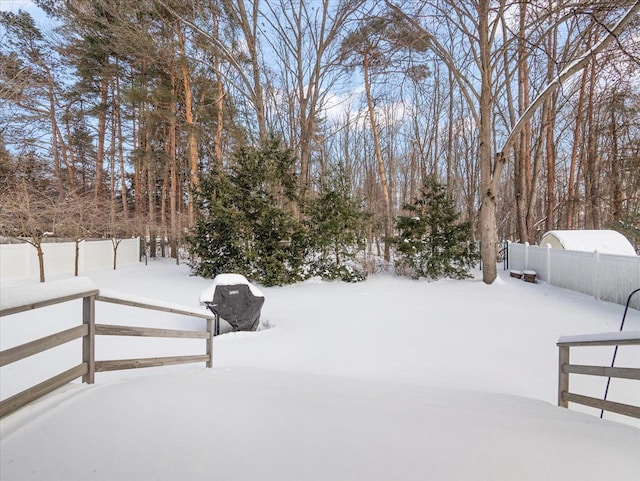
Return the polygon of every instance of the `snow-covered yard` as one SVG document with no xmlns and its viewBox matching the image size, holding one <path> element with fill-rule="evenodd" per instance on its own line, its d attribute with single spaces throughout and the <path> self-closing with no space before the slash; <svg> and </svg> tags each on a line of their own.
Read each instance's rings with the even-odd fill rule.
<svg viewBox="0 0 640 481">
<path fill-rule="evenodd" d="M 503 278 L 490 287 L 478 280 L 421 282 L 380 275 L 358 285 L 312 281 L 292 286 L 262 289 L 266 298 L 262 319 L 269 328 L 255 333 L 228 333 L 214 339 L 214 369 L 196 365 L 96 374 L 96 385 L 71 384 L 1 421 L 0 480 L 166 479 L 209 480 L 371 480 L 378 479 L 489 480 L 594 479 L 637 480 L 640 469 L 640 430 L 634 421 L 606 413 L 604 422 L 587 407 L 557 408 L 557 340 L 560 336 L 618 331 L 624 307 L 565 290 L 516 280 L 501 272 Z M 102 288 L 193 306 L 211 281 L 190 276 L 187 267 L 160 261 L 90 274 L 91 279 Z M 0 346 L 1 350 L 77 324 L 81 320 L 79 300 L 1 319 Z M 79 341 L 3 368 L 1 386 L 3 399 L 80 361 Z M 96 341 L 97 359 L 106 359 L 204 353 L 203 341 L 170 341 L 104 337 Z M 203 320 L 97 303 L 97 322 L 203 330 Z M 640 382 L 613 380 L 609 399 L 640 405 Z M 612 348 L 572 348 L 572 362 L 607 365 L 611 360 Z M 572 390 L 601 398 L 605 379 L 571 378 Z M 616 366 L 640 367 L 640 348 L 620 348 Z M 624 330 L 640 330 L 640 312 L 631 309 Z"/>
</svg>

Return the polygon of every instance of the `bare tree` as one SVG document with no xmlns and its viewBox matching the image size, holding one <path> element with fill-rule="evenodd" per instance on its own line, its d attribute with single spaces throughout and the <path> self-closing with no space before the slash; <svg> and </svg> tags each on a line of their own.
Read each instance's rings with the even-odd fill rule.
<svg viewBox="0 0 640 481">
<path fill-rule="evenodd" d="M 389 41 L 388 20 L 382 18 L 372 17 L 365 19 L 358 28 L 345 37 L 341 45 L 340 61 L 348 68 L 352 69 L 358 66 L 362 71 L 365 97 L 373 144 L 381 193 L 384 204 L 384 229 L 385 239 L 384 258 L 386 262 L 390 261 L 390 240 L 393 236 L 393 215 L 389 185 L 391 177 L 387 173 L 380 135 L 380 125 L 377 117 L 376 100 L 373 90 L 374 79 L 375 75 L 384 75 L 385 71 L 391 64 L 391 54 L 394 48 Z"/>
<path fill-rule="evenodd" d="M 140 221 L 134 217 L 125 218 L 122 212 L 119 210 L 109 212 L 109 209 L 98 209 L 96 213 L 95 222 L 95 232 L 99 232 L 101 237 L 111 240 L 113 251 L 113 269 L 116 270 L 117 264 L 117 251 L 119 246 L 124 239 L 133 237 L 136 232 L 140 232 L 140 226 L 141 222 L 145 222 L 145 220 Z"/>
<path fill-rule="evenodd" d="M 79 275 L 79 262 L 80 244 L 87 239 L 95 235 L 99 217 L 97 208 L 93 198 L 88 195 L 73 194 L 64 203 L 64 214 L 61 218 L 57 227 L 58 231 L 57 234 L 70 239 L 75 243 L 74 272 L 75 277 Z"/>
<path fill-rule="evenodd" d="M 291 134 L 290 144 L 297 154 L 300 165 L 300 175 L 299 180 L 303 197 L 309 184 L 311 158 L 314 148 L 313 141 L 317 138 L 321 114 L 327 98 L 343 70 L 337 67 L 339 51 L 339 40 L 345 36 L 350 18 L 363 1 L 345 0 L 334 2 L 324 0 L 313 6 L 302 0 L 280 0 L 276 2 L 266 2 L 263 16 L 274 35 L 264 37 L 277 59 L 276 67 L 281 73 L 280 83 L 286 99 L 288 111 L 281 114 Z"/>
<path fill-rule="evenodd" d="M 502 171 L 506 161 L 506 156 L 537 109 L 550 99 L 551 95 L 574 74 L 584 68 L 590 60 L 616 38 L 640 8 L 640 2 L 635 2 L 617 24 L 608 30 L 603 39 L 573 61 L 552 80 L 530 104 L 515 123 L 501 149 L 493 157 L 492 152 L 493 139 L 491 127 L 494 119 L 492 115 L 497 97 L 494 77 L 501 55 L 495 55 L 495 50 L 505 49 L 506 44 L 497 42 L 498 27 L 507 7 L 507 1 L 492 2 L 488 0 L 479 0 L 468 6 L 452 2 L 442 2 L 447 8 L 447 12 L 441 11 L 442 16 L 451 20 L 442 20 L 454 30 L 465 37 L 471 50 L 473 63 L 479 76 L 476 80 L 479 90 L 467 71 L 461 57 L 457 56 L 440 41 L 438 36 L 396 6 L 387 1 L 391 11 L 402 19 L 421 36 L 454 74 L 459 87 L 472 110 L 473 117 L 479 132 L 478 159 L 480 167 L 480 210 L 479 225 L 482 244 L 483 281 L 491 284 L 497 276 L 496 264 L 497 250 L 496 195 L 499 189 Z"/>
<path fill-rule="evenodd" d="M 509 133 L 509 135 L 498 153 L 498 157 L 503 157 L 513 145 L 515 138 L 537 109 L 541 107 L 546 100 L 551 95 L 572 77 L 575 73 L 579 72 L 589 65 L 592 59 L 606 48 L 611 42 L 615 41 L 627 25 L 633 20 L 635 16 L 640 10 L 640 1 L 636 1 L 631 6 L 614 26 L 608 29 L 606 35 L 594 45 L 581 55 L 571 62 L 551 81 L 550 81 L 534 100 L 529 107 L 520 117 Z M 505 163 L 503 158 L 501 164 Z"/>
<path fill-rule="evenodd" d="M 46 37 L 36 25 L 32 17 L 26 13 L 0 12 L 0 26 L 6 33 L 0 44 L 0 100 L 10 117 L 5 120 L 12 123 L 15 128 L 19 122 L 23 128 L 15 132 L 17 143 L 38 144 L 45 148 L 41 141 L 27 134 L 36 122 L 49 132 L 46 138 L 49 144 L 46 150 L 53 160 L 53 168 L 58 194 L 62 197 L 66 189 L 74 187 L 73 166 L 69 164 L 68 149 L 61 131 L 59 120 L 61 107 L 62 87 L 60 79 L 61 62 L 52 40 Z M 66 188 L 65 169 L 69 176 Z"/>
<path fill-rule="evenodd" d="M 57 227 L 63 217 L 67 215 L 63 206 L 55 197 L 36 190 L 24 181 L 19 181 L 10 188 L 0 192 L 0 233 L 4 236 L 13 238 L 31 245 L 36 249 L 39 266 L 40 282 L 45 282 L 45 273 L 44 254 L 42 245 L 47 237 L 58 234 Z"/>
</svg>

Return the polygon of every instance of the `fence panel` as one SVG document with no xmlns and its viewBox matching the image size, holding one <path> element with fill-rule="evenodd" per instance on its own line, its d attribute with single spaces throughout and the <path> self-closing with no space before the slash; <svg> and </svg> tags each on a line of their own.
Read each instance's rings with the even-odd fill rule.
<svg viewBox="0 0 640 481">
<path fill-rule="evenodd" d="M 595 295 L 594 282 L 595 275 L 593 258 L 593 254 L 589 253 L 574 251 L 565 251 L 557 249 L 548 249 L 550 258 L 549 262 L 552 267 L 552 274 L 550 284 L 555 286 L 569 289 L 591 295 Z M 548 281 L 544 277 L 543 280 Z"/>
<path fill-rule="evenodd" d="M 597 275 L 600 280 L 598 287 L 597 297 L 602 299 L 621 304 L 626 303 L 627 298 L 631 291 L 640 287 L 640 258 L 633 258 L 625 259 L 626 256 L 616 256 L 603 254 L 599 256 L 598 271 Z M 637 309 L 640 309 L 640 295 L 636 294 L 632 300 L 631 305 Z"/>
<path fill-rule="evenodd" d="M 139 298 L 108 291 L 101 297 L 97 288 L 88 278 L 80 277 L 61 281 L 15 287 L 3 288 L 0 298 L 0 318 L 22 312 L 78 299 L 83 299 L 82 324 L 0 351 L 0 367 L 4 367 L 37 354 L 82 338 L 82 362 L 76 366 L 36 384 L 31 384 L 25 389 L 5 399 L 0 400 L 0 418 L 82 376 L 82 382 L 93 383 L 95 372 L 173 365 L 200 362 L 205 362 L 207 368 L 213 367 L 213 324 L 214 314 L 202 308 L 195 308 Z M 198 339 L 206 341 L 206 354 L 95 361 L 95 339 L 97 335 L 117 336 L 158 337 L 180 339 Z M 206 319 L 206 331 L 195 331 L 95 324 L 95 300 Z"/>
<path fill-rule="evenodd" d="M 527 254 L 528 262 L 527 270 L 536 270 L 537 278 L 544 279 L 548 279 L 550 271 L 547 260 L 547 249 L 545 248 L 534 246 L 528 246 L 528 256 Z"/>
<path fill-rule="evenodd" d="M 113 253 L 112 240 L 96 242 L 90 242 L 85 244 L 83 251 L 84 268 L 87 270 L 96 270 L 98 269 L 112 267 L 113 261 Z M 117 252 L 117 263 L 118 265 L 126 259 L 126 255 L 124 254 L 126 242 L 124 239 L 119 246 Z"/>
<path fill-rule="evenodd" d="M 640 257 L 613 255 L 565 250 L 511 243 L 509 247 L 509 265 L 512 270 L 534 270 L 537 274 L 537 278 L 552 285 L 584 293 L 600 299 L 625 305 L 628 296 L 633 290 L 640 287 Z M 631 308 L 640 309 L 640 296 L 636 296 L 632 299 Z"/>
<path fill-rule="evenodd" d="M 604 411 L 608 411 L 640 419 L 640 407 L 637 400 L 632 404 L 628 404 L 607 400 L 607 395 L 609 391 L 609 382 L 603 399 L 583 395 L 570 391 L 570 384 L 569 374 L 574 374 L 607 377 L 634 380 L 640 380 L 640 368 L 615 368 L 612 361 L 611 366 L 599 366 L 570 364 L 570 347 L 579 347 L 616 346 L 616 352 L 619 346 L 640 346 L 640 332 L 619 333 L 609 333 L 581 336 L 573 336 L 560 338 L 557 344 L 559 351 L 558 405 L 567 408 L 570 402 L 581 404 L 596 408 L 601 410 L 601 418 Z"/>
<path fill-rule="evenodd" d="M 45 274 L 66 274 L 73 275 L 74 273 L 75 259 L 75 243 L 65 242 L 62 243 L 55 242 L 51 243 L 43 243 L 42 248 L 44 255 Z M 36 274 L 39 274 L 36 264 Z M 35 251 L 32 247 L 31 249 Z"/>
<path fill-rule="evenodd" d="M 526 250 L 524 244 L 509 243 L 508 251 L 509 265 L 510 268 L 516 270 L 526 270 Z"/>
<path fill-rule="evenodd" d="M 9 278 L 37 277 L 38 273 L 38 262 L 35 248 L 27 244 L 2 244 L 0 247 L 0 279 Z"/>
<path fill-rule="evenodd" d="M 36 249 L 26 242 L 19 244 L 0 244 L 0 279 L 18 279 L 39 277 L 39 267 Z M 42 244 L 44 256 L 45 277 L 56 275 L 73 275 L 75 267 L 75 253 L 76 246 L 74 242 L 48 242 Z M 80 272 L 109 268 L 113 268 L 113 249 L 111 240 L 102 240 L 92 241 L 88 240 L 80 242 L 79 247 L 78 263 Z M 140 243 L 138 238 L 121 240 L 117 252 L 117 266 L 138 262 L 140 257 L 139 249 Z"/>
</svg>

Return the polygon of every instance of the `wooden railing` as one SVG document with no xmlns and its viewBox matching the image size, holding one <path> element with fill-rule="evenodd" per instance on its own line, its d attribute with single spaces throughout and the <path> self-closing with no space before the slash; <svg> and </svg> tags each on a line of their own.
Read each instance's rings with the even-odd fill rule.
<svg viewBox="0 0 640 481">
<path fill-rule="evenodd" d="M 570 402 L 584 405 L 603 410 L 636 418 L 640 418 L 640 407 L 573 393 L 569 391 L 569 374 L 577 374 L 636 380 L 640 380 L 640 368 L 625 368 L 610 366 L 597 366 L 575 365 L 570 363 L 570 348 L 582 346 L 614 346 L 631 345 L 640 346 L 640 332 L 625 332 L 620 333 L 610 333 L 599 335 L 575 336 L 561 338 L 557 344 L 559 348 L 559 368 L 558 405 L 567 408 Z"/>
<path fill-rule="evenodd" d="M 84 383 L 94 383 L 95 373 L 109 371 L 200 362 L 205 362 L 207 368 L 211 368 L 213 361 L 213 315 L 197 309 L 177 308 L 164 303 L 149 301 L 131 300 L 115 293 L 107 292 L 103 295 L 97 288 L 54 297 L 46 298 L 40 301 L 14 305 L 0 309 L 0 317 L 79 299 L 83 299 L 82 318 L 83 324 L 0 352 L 0 367 L 10 364 L 77 339 L 82 338 L 82 362 L 61 373 L 0 402 L 0 418 L 80 377 Z M 95 361 L 95 339 L 96 335 L 123 336 L 156 337 L 206 340 L 206 354 L 199 355 Z M 206 331 L 193 331 L 100 324 L 95 323 L 95 301 L 105 302 L 207 319 Z"/>
</svg>

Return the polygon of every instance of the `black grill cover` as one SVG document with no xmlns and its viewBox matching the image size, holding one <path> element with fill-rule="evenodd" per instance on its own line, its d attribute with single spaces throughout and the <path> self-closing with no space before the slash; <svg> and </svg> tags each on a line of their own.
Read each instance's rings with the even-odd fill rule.
<svg viewBox="0 0 640 481">
<path fill-rule="evenodd" d="M 249 285 L 245 284 L 236 284 L 232 285 L 216 285 L 212 302 L 208 302 L 207 306 L 222 319 L 229 323 L 235 330 L 248 331 L 256 330 L 259 324 L 260 319 L 261 309 L 265 301 L 264 297 L 255 296 L 251 291 Z"/>
</svg>

